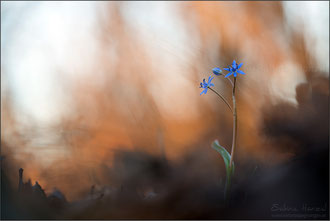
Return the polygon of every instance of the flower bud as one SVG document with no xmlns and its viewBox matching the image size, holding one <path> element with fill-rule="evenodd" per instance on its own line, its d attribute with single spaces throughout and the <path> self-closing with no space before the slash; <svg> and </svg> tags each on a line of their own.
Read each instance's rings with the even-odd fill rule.
<svg viewBox="0 0 330 221">
<path fill-rule="evenodd" d="M 212 70 L 214 74 L 218 76 L 221 75 L 222 75 L 222 70 L 219 68 L 213 68 Z"/>
</svg>

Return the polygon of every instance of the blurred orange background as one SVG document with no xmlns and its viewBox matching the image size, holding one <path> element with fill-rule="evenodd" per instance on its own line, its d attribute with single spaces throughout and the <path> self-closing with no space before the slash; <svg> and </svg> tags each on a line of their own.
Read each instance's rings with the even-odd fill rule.
<svg viewBox="0 0 330 221">
<path fill-rule="evenodd" d="M 294 150 L 279 151 L 274 143 L 263 134 L 263 108 L 283 101 L 297 107 L 296 86 L 301 83 L 312 82 L 316 75 L 329 78 L 329 2 L 195 2 L 1 2 L 1 138 L 2 154 L 12 161 L 15 169 L 23 166 L 26 176 L 38 181 L 48 192 L 55 186 L 62 190 L 71 199 L 75 199 L 81 191 L 98 182 L 102 184 L 102 174 L 99 168 L 105 165 L 111 166 L 114 151 L 118 149 L 141 150 L 176 161 L 189 151 L 204 151 L 219 157 L 209 145 L 216 139 L 229 150 L 232 138 L 232 117 L 226 106 L 210 91 L 205 95 L 200 96 L 199 82 L 210 75 L 213 67 L 227 67 L 234 60 L 245 63 L 241 69 L 247 74 L 238 76 L 238 139 L 237 160 L 248 160 L 252 158 L 269 165 L 277 164 L 295 155 Z M 221 76 L 213 79 L 216 89 L 231 101 L 231 87 Z M 324 93 L 328 94 L 329 89 L 325 86 Z M 11 179 L 18 179 L 15 173 Z M 79 179 L 79 188 L 75 183 Z"/>
</svg>

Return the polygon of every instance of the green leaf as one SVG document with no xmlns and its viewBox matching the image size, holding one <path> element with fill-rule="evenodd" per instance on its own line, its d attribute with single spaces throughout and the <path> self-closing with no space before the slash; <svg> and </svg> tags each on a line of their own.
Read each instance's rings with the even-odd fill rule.
<svg viewBox="0 0 330 221">
<path fill-rule="evenodd" d="M 218 140 L 215 140 L 212 144 L 212 148 L 219 152 L 222 157 L 224 161 L 226 170 L 227 176 L 231 176 L 234 172 L 235 169 L 234 162 L 232 162 L 232 168 L 231 172 L 229 167 L 231 156 L 227 150 L 219 144 Z"/>
</svg>

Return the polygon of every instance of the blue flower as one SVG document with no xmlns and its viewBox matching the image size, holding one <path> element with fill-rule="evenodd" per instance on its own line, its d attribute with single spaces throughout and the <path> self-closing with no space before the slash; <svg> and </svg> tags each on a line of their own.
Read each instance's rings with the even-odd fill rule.
<svg viewBox="0 0 330 221">
<path fill-rule="evenodd" d="M 210 76 L 209 76 L 208 81 L 207 83 L 204 78 L 203 80 L 204 81 L 200 83 L 200 88 L 201 88 L 205 89 L 200 93 L 201 96 L 204 92 L 206 94 L 208 90 L 209 87 L 214 86 L 214 84 L 210 82 L 215 78 Z"/>
<path fill-rule="evenodd" d="M 216 67 L 217 68 L 213 68 L 212 70 L 214 74 L 218 76 L 222 74 L 222 70 L 220 68 Z"/>
<path fill-rule="evenodd" d="M 242 71 L 237 69 L 242 68 L 240 67 L 244 64 L 242 63 L 241 62 L 238 66 L 237 64 L 235 60 L 234 60 L 231 66 L 232 67 L 228 66 L 228 68 L 224 68 L 222 69 L 226 70 L 230 72 L 224 77 L 227 77 L 233 74 L 235 78 L 236 76 L 237 78 L 237 73 L 244 74 L 242 75 L 246 74 Z"/>
</svg>

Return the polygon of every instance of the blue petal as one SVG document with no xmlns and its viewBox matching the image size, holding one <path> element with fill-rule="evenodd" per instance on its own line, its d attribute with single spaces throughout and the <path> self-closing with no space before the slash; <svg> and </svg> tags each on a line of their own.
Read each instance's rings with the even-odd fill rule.
<svg viewBox="0 0 330 221">
<path fill-rule="evenodd" d="M 230 71 L 230 68 L 223 68 L 224 70 L 229 71 Z"/>
<path fill-rule="evenodd" d="M 203 79 L 203 83 L 205 86 L 206 82 L 205 79 Z"/>
<path fill-rule="evenodd" d="M 232 64 L 232 67 L 235 68 L 236 68 L 236 61 L 234 60 Z"/>
<path fill-rule="evenodd" d="M 201 96 L 204 92 L 206 94 L 208 89 L 209 88 L 205 88 L 200 94 Z"/>
<path fill-rule="evenodd" d="M 212 83 L 210 82 L 215 78 L 210 76 L 209 76 L 208 81 L 207 85 L 208 84 Z"/>
<path fill-rule="evenodd" d="M 235 70 L 234 75 L 234 77 L 237 77 L 237 74 Z"/>
<path fill-rule="evenodd" d="M 237 70 L 237 72 L 243 75 L 245 75 L 245 73 L 243 71 L 239 70 Z"/>
<path fill-rule="evenodd" d="M 238 69 L 244 64 L 242 63 L 240 63 L 237 68 Z"/>
<path fill-rule="evenodd" d="M 227 77 L 233 74 L 231 71 L 230 73 L 229 73 L 224 77 Z"/>
<path fill-rule="evenodd" d="M 212 83 L 210 83 L 209 86 L 211 87 L 212 86 L 216 86 Z"/>
</svg>

